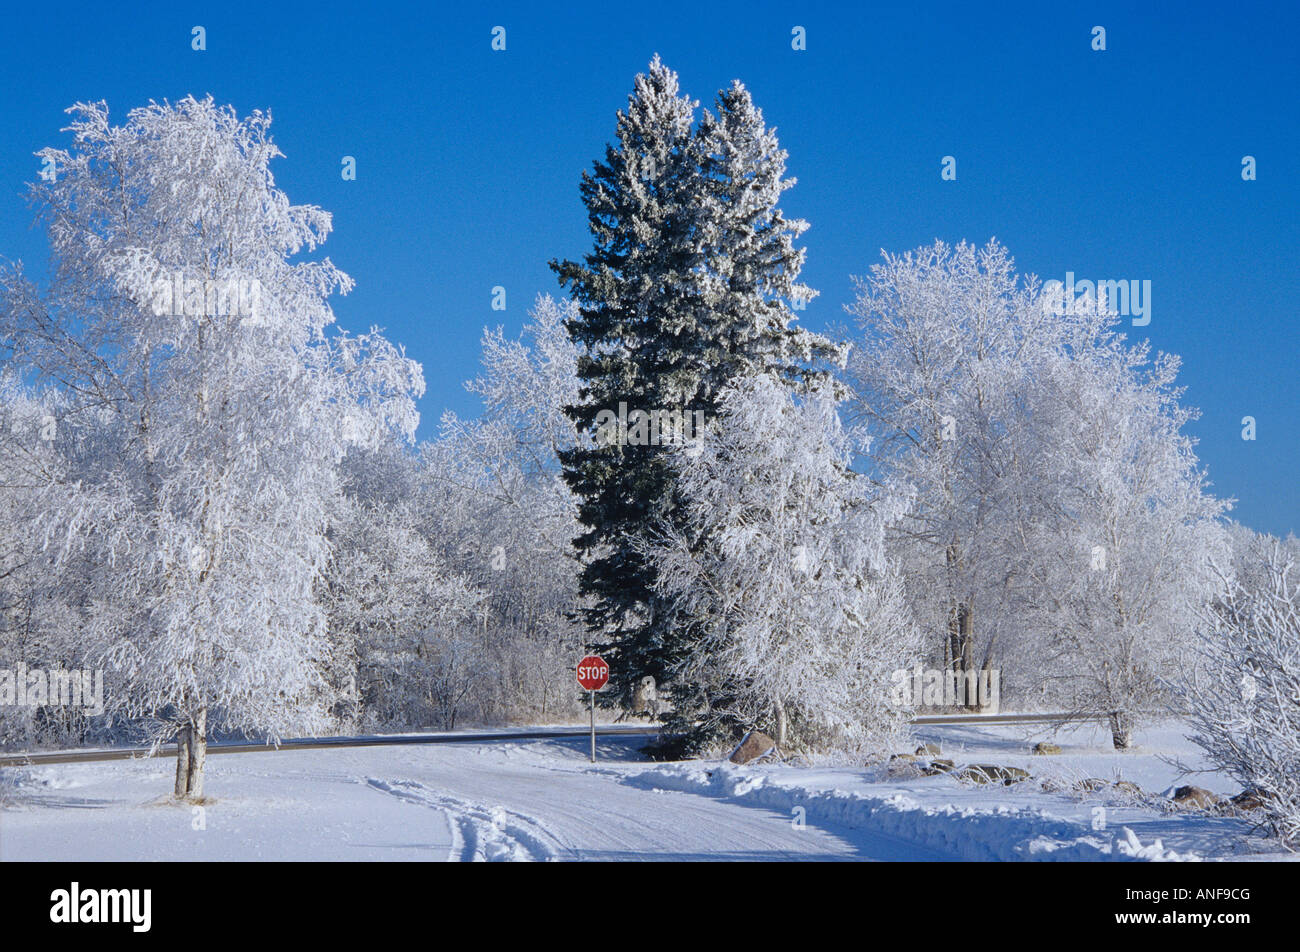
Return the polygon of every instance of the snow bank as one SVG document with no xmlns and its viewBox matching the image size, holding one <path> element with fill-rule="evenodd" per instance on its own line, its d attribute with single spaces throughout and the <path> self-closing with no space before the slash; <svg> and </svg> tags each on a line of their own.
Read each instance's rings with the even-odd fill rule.
<svg viewBox="0 0 1300 952">
<path fill-rule="evenodd" d="M 986 861 L 1056 860 L 1061 861 L 1200 861 L 1193 851 L 1180 854 L 1165 848 L 1159 838 L 1144 846 L 1127 826 L 1117 832 L 1093 831 L 1082 824 L 1050 815 L 1041 809 L 1008 807 L 976 808 L 934 803 L 926 804 L 901 793 L 878 797 L 844 790 L 818 791 L 776 781 L 769 772 L 724 763 L 704 765 L 664 765 L 626 777 L 626 783 L 647 789 L 679 791 L 735 800 L 793 815 L 801 807 L 807 821 L 892 836 L 963 860 Z"/>
</svg>

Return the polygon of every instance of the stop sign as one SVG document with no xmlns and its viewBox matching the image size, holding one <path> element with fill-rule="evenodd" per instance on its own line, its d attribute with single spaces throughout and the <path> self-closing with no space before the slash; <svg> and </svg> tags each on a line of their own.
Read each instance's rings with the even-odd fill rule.
<svg viewBox="0 0 1300 952">
<path fill-rule="evenodd" d="M 605 686 L 609 677 L 609 666 L 604 660 L 596 656 L 585 656 L 577 665 L 577 679 L 582 688 L 589 691 L 599 690 Z"/>
</svg>

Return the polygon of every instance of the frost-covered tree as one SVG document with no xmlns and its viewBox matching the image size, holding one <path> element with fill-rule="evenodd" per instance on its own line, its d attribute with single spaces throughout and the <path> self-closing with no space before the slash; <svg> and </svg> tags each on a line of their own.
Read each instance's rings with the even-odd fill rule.
<svg viewBox="0 0 1300 952">
<path fill-rule="evenodd" d="M 779 145 L 775 128 L 768 127 L 747 89 L 738 80 L 716 96 L 716 114 L 706 109 L 696 132 L 703 196 L 695 225 L 700 259 L 694 275 L 702 307 L 693 330 L 698 342 L 681 356 L 697 383 L 700 404 L 710 417 L 717 410 L 721 390 L 759 372 L 773 374 L 795 387 L 823 379 L 822 367 L 844 361 L 846 349 L 798 325 L 794 309 L 801 308 L 818 293 L 799 281 L 806 253 L 794 243 L 810 227 L 806 221 L 786 218 L 778 203 L 797 180 L 786 176 L 787 153 Z"/>
<path fill-rule="evenodd" d="M 496 720 L 546 719 L 577 714 L 572 668 L 584 649 L 581 625 L 571 614 L 578 601 L 578 560 L 570 542 L 578 530 L 577 501 L 562 478 L 559 456 L 591 441 L 578 433 L 564 409 L 577 401 L 577 350 L 564 325 L 577 316 L 574 304 L 540 295 L 519 340 L 507 339 L 500 328 L 483 333 L 483 372 L 466 385 L 483 400 L 483 415 L 470 421 L 445 413 L 439 439 L 421 450 L 420 478 L 424 530 L 447 563 L 485 593 L 485 616 L 479 648 L 485 670 L 473 694 L 481 718 Z"/>
<path fill-rule="evenodd" d="M 1014 490 L 1012 434 L 1020 407 L 1017 401 L 1033 352 L 1051 345 L 1055 332 L 1051 318 L 1037 306 L 1032 286 L 1020 283 L 1006 249 L 993 241 L 983 248 L 938 243 L 901 255 L 884 254 L 867 279 L 858 282 L 858 299 L 848 310 L 858 319 L 860 338 L 850 357 L 848 378 L 858 396 L 854 415 L 872 436 L 869 457 L 873 474 L 912 486 L 916 494 L 913 507 L 891 533 L 892 549 L 907 571 L 909 599 L 927 636 L 931 659 L 961 672 L 995 664 L 1007 546 L 1004 512 L 1009 490 Z"/>
<path fill-rule="evenodd" d="M 801 395 L 771 375 L 758 375 L 723 391 L 720 426 L 675 453 L 687 515 L 685 532 L 664 524 L 659 542 L 649 550 L 658 570 L 657 586 L 697 627 L 698 635 L 676 675 L 700 694 L 688 707 L 699 723 L 678 725 L 697 746 L 754 726 L 770 731 L 778 743 L 880 745 L 903 729 L 907 712 L 896 704 L 890 690 L 893 673 L 912 664 L 919 643 L 904 600 L 901 580 L 885 559 L 884 529 L 906 509 L 906 496 L 877 490 L 849 468 L 858 444 L 840 422 L 834 385 L 816 385 Z"/>
<path fill-rule="evenodd" d="M 1279 538 L 1270 534 L 1256 531 L 1233 520 L 1226 520 L 1224 527 L 1231 550 L 1231 572 L 1227 573 L 1241 589 L 1250 592 L 1260 591 L 1272 587 L 1273 583 L 1270 566 L 1278 558 L 1284 563 L 1288 561 L 1300 565 L 1300 539 L 1289 533 L 1286 538 Z"/>
<path fill-rule="evenodd" d="M 419 497 L 398 501 L 350 499 L 347 514 L 334 525 L 334 558 L 327 578 L 333 652 L 340 658 L 342 716 L 381 725 L 424 726 L 430 717 L 444 729 L 453 729 L 479 673 L 467 663 L 484 620 L 484 593 L 447 568 L 429 540 L 419 531 L 420 521 L 410 507 Z"/>
<path fill-rule="evenodd" d="M 646 74 L 638 76 L 626 110 L 617 114 L 616 143 L 582 178 L 581 192 L 595 246 L 582 262 L 554 262 L 552 266 L 580 309 L 568 327 L 580 350 L 577 369 L 582 388 L 569 413 L 579 432 L 594 433 L 600 412 L 625 406 L 643 412 L 661 409 L 689 410 L 698 385 L 680 364 L 693 338 L 672 339 L 694 323 L 700 307 L 692 272 L 698 262 L 693 222 L 701 195 L 699 164 L 692 128 L 697 103 L 679 93 L 677 75 L 655 58 Z M 567 482 L 578 498 L 582 529 L 573 542 L 585 561 L 580 583 L 589 638 L 611 663 L 611 699 L 626 702 L 639 678 L 648 674 L 663 684 L 676 651 L 668 618 L 653 590 L 653 569 L 636 549 L 647 525 L 665 517 L 672 506 L 671 469 L 661 445 L 577 446 L 561 454 Z"/>
<path fill-rule="evenodd" d="M 1216 592 L 1216 566 L 1227 563 L 1227 545 L 1220 518 L 1228 504 L 1209 495 L 1207 480 L 1183 427 L 1197 412 L 1180 404 L 1177 358 L 1163 355 L 1152 361 L 1147 343 L 1131 346 L 1113 328 L 1118 317 L 1106 307 L 1086 307 L 1057 347 L 1039 352 L 1017 402 L 1025 408 L 1012 429 L 1014 501 L 1001 512 L 1014 543 L 1007 553 L 1005 585 L 1016 616 L 1024 626 L 1017 656 L 1022 670 L 1042 684 L 1044 697 L 1069 710 L 1109 714 L 1115 747 L 1128 747 L 1140 715 L 1161 711 L 1167 698 L 1160 681 L 1177 667 L 1188 648 L 1198 611 Z"/>
<path fill-rule="evenodd" d="M 68 526 L 69 551 L 88 552 L 100 567 L 88 597 L 96 606 L 86 633 L 125 677 L 116 707 L 128 716 L 157 718 L 180 738 L 176 793 L 200 798 L 206 735 L 211 722 L 229 730 L 280 732 L 324 727 L 333 692 L 321 671 L 329 653 L 325 612 L 316 592 L 330 552 L 325 531 L 340 494 L 338 463 L 349 446 L 375 445 L 395 431 L 410 439 L 418 419 L 412 398 L 424 390 L 420 367 L 376 332 L 357 337 L 327 332 L 335 318 L 327 299 L 353 282 L 329 261 L 306 258 L 330 233 L 330 215 L 314 206 L 293 205 L 274 184 L 269 164 L 281 154 L 269 136 L 270 116 L 257 112 L 244 119 L 207 98 L 135 109 L 116 127 L 103 103 L 73 106 L 73 147 L 41 151 L 57 173 L 32 188 L 46 224 L 54 263 L 50 287 L 41 294 L 16 272 L 7 276 L 0 327 L 18 365 L 50 379 L 65 395 L 69 420 L 98 414 L 116 449 L 83 475 L 78 495 L 67 509 L 51 514 Z"/>
<path fill-rule="evenodd" d="M 53 527 L 42 523 L 41 513 L 62 509 L 74 491 L 68 484 L 69 454 L 75 454 L 81 441 L 70 426 L 61 424 L 62 406 L 57 391 L 34 392 L 7 372 L 0 375 L 0 669 L 12 670 L 20 663 L 31 669 L 83 669 L 86 651 L 80 635 L 84 620 L 77 582 L 80 575 L 93 567 L 73 560 L 59 567 L 47 534 Z M 90 725 L 83 711 L 67 708 L 0 705 L 0 744 L 76 743 L 83 740 Z"/>
<path fill-rule="evenodd" d="M 798 282 L 804 254 L 793 243 L 807 225 L 784 217 L 777 204 L 793 180 L 785 178 L 786 155 L 739 83 L 719 96 L 717 116 L 710 114 L 694 129 L 696 103 L 679 93 L 677 76 L 656 58 L 645 75 L 638 76 L 627 110 L 618 114 L 615 144 L 582 180 L 582 195 L 596 247 L 582 262 L 557 262 L 552 265 L 580 308 L 569 329 L 580 348 L 578 371 L 582 387 L 569 415 L 580 432 L 592 434 L 601 415 L 624 406 L 637 413 L 680 413 L 684 419 L 712 420 L 722 388 L 742 375 L 766 371 L 788 379 L 803 376 L 809 362 L 835 353 L 827 342 L 793 327 L 792 301 L 807 300 L 813 293 Z M 610 702 L 626 704 L 645 675 L 664 685 L 690 645 L 690 620 L 676 617 L 654 588 L 654 568 L 642 554 L 650 526 L 675 516 L 681 505 L 667 451 L 670 440 L 583 444 L 562 455 L 566 477 L 580 501 L 579 516 L 585 529 L 574 542 L 585 559 L 581 588 L 588 635 L 612 664 Z"/>
<path fill-rule="evenodd" d="M 1136 714 L 1160 703 L 1159 678 L 1173 666 L 1195 610 L 1212 593 L 1211 564 L 1223 545 L 1218 521 L 1225 505 L 1212 498 L 1184 427 L 1195 412 L 1178 404 L 1177 361 L 1129 344 L 1115 329 L 1118 318 L 1105 301 L 1089 297 L 1068 301 L 1017 274 L 1005 248 L 937 244 L 876 265 L 854 308 L 864 333 L 849 367 L 863 420 L 875 439 L 869 455 L 873 473 L 915 486 L 917 502 L 890 538 L 908 580 L 909 598 L 928 637 L 932 658 L 955 668 L 1000 667 L 1018 693 L 1074 709 L 1112 714 L 1115 743 L 1127 746 Z"/>
<path fill-rule="evenodd" d="M 1251 573 L 1252 586 L 1225 578 L 1226 594 L 1203 610 L 1198 627 L 1198 663 L 1174 687 L 1194 731 L 1191 739 L 1203 749 L 1211 763 L 1243 784 L 1255 796 L 1269 830 L 1292 848 L 1300 842 L 1300 592 L 1294 580 L 1295 564 L 1277 544 Z"/>
</svg>

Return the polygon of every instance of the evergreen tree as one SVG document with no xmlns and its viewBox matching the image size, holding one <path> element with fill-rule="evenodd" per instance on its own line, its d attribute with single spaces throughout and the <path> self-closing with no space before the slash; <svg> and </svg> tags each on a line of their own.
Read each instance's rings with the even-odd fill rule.
<svg viewBox="0 0 1300 952">
<path fill-rule="evenodd" d="M 797 180 L 785 177 L 787 153 L 779 147 L 775 129 L 767 127 L 748 90 L 737 81 L 716 96 L 717 116 L 706 110 L 697 135 L 703 177 L 704 205 L 700 231 L 701 271 L 698 276 L 706 325 L 699 329 L 698 367 L 702 393 L 712 420 L 720 390 L 763 371 L 798 387 L 826 377 L 809 369 L 826 361 L 842 362 L 845 353 L 827 339 L 795 325 L 794 307 L 802 307 L 818 293 L 798 282 L 806 251 L 793 243 L 809 226 L 804 220 L 786 219 L 777 202 Z"/>
<path fill-rule="evenodd" d="M 655 57 L 647 74 L 638 76 L 627 110 L 617 115 L 616 144 L 607 147 L 605 160 L 583 175 L 581 192 L 596 245 L 584 262 L 552 262 L 552 266 L 579 306 L 579 316 L 567 326 L 583 352 L 579 355 L 580 400 L 567 410 L 579 431 L 592 432 L 598 413 L 624 405 L 634 411 L 685 405 L 694 395 L 680 373 L 674 380 L 674 339 L 694 323 L 691 272 L 697 264 L 693 230 L 700 171 L 691 130 L 697 103 L 679 94 L 677 76 Z M 566 480 L 579 499 L 579 520 L 586 529 L 574 541 L 585 562 L 579 591 L 587 600 L 583 618 L 596 646 L 611 663 L 610 701 L 628 701 L 633 685 L 646 674 L 665 681 L 669 636 L 653 592 L 654 572 L 633 544 L 645 527 L 665 517 L 671 502 L 671 471 L 660 446 L 606 443 L 590 447 L 581 444 L 560 454 Z"/>
<path fill-rule="evenodd" d="M 583 262 L 552 263 L 580 308 L 569 328 L 584 352 L 579 361 L 580 402 L 568 410 L 579 430 L 592 432 L 602 411 L 664 413 L 713 426 L 720 392 L 733 380 L 764 370 L 791 383 L 808 379 L 810 362 L 839 354 L 827 340 L 793 327 L 792 302 L 809 300 L 813 292 L 797 283 L 804 253 L 792 244 L 808 225 L 786 219 L 775 204 L 794 180 L 784 179 L 786 155 L 739 82 L 719 95 L 717 116 L 708 113 L 692 132 L 696 104 L 678 93 L 677 76 L 655 57 L 617 121 L 617 142 L 583 179 L 582 192 L 596 246 Z M 655 567 L 646 561 L 647 541 L 658 525 L 679 525 L 684 515 L 667 438 L 656 440 L 648 439 L 597 440 L 562 455 L 566 478 L 580 500 L 579 517 L 586 529 L 574 542 L 585 560 L 580 592 L 589 599 L 584 616 L 595 645 L 612 663 L 610 702 L 625 702 L 645 674 L 670 687 L 680 728 L 693 723 L 695 692 L 670 680 L 700 634 L 655 591 Z"/>
</svg>

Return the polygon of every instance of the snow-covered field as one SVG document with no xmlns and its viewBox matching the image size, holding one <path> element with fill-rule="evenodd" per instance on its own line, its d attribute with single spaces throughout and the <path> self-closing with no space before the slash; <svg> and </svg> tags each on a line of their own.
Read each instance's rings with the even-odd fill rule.
<svg viewBox="0 0 1300 952">
<path fill-rule="evenodd" d="M 937 742 L 956 763 L 990 763 L 1027 768 L 1034 779 L 1011 786 L 969 784 L 948 775 L 902 777 L 874 767 L 773 765 L 742 767 L 711 761 L 653 765 L 637 753 L 638 738 L 602 738 L 597 765 L 588 764 L 584 739 L 555 739 L 477 744 L 314 750 L 216 756 L 207 763 L 209 804 L 201 809 L 171 802 L 172 762 L 163 759 L 0 769 L 0 860 L 756 860 L 1283 859 L 1240 818 L 1173 810 L 1158 795 L 1176 783 L 1192 783 L 1224 795 L 1237 792 L 1233 783 L 1215 774 L 1182 775 L 1171 759 L 1200 766 L 1176 725 L 1140 732 L 1136 752 L 1110 751 L 1108 733 L 1088 725 L 1053 733 L 1009 726 L 919 728 L 916 741 Z M 1082 778 L 1131 780 L 1151 798 L 1112 788 L 1086 793 L 1076 787 Z M 1052 739 L 1064 749 L 1058 756 L 1032 756 L 1028 748 L 1039 739 Z M 1055 780 L 1062 791 L 1044 792 L 1043 779 Z"/>
</svg>

